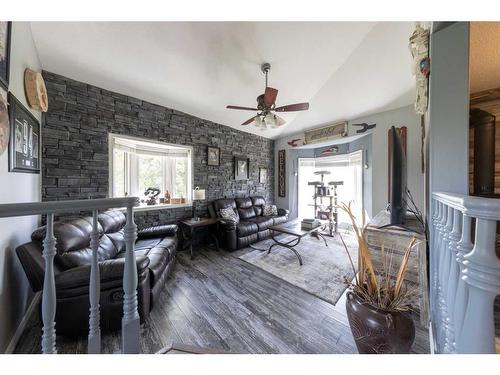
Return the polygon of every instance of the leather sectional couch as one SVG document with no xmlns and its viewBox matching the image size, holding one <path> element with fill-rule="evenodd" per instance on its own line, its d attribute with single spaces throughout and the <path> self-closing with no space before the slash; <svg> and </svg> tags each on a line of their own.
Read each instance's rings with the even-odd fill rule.
<svg viewBox="0 0 500 375">
<path fill-rule="evenodd" d="M 227 251 L 232 251 L 246 247 L 251 244 L 268 238 L 271 234 L 269 227 L 289 221 L 288 220 L 289 210 L 278 209 L 278 215 L 274 216 L 263 216 L 263 207 L 266 203 L 262 196 L 252 196 L 252 197 L 229 199 L 223 199 L 215 200 L 209 209 L 211 217 L 220 219 L 219 211 L 224 208 L 231 207 L 239 218 L 239 222 L 224 220 L 220 221 L 219 238 L 222 245 Z"/>
<path fill-rule="evenodd" d="M 65 222 L 55 222 L 54 233 L 57 242 L 56 247 L 57 253 L 54 260 L 57 305 L 56 310 L 56 329 L 58 334 L 86 334 L 88 330 L 89 302 L 89 282 L 92 253 L 90 246 L 90 236 L 92 229 L 92 217 L 87 217 Z M 123 228 L 126 222 L 125 215 L 119 211 L 107 211 L 98 216 L 100 239 L 100 245 L 98 250 L 101 288 L 100 300 L 101 330 L 117 329 L 121 326 L 123 295 L 122 285 L 124 264 L 125 246 Z M 136 262 L 138 274 L 138 300 L 139 314 L 142 322 L 146 319 L 175 264 L 178 242 L 176 225 L 165 225 L 139 230 L 135 248 Z M 42 256 L 42 242 L 45 236 L 45 227 L 41 227 L 32 233 L 32 241 L 18 247 L 16 251 L 27 276 L 32 290 L 37 292 L 43 289 L 44 263 Z"/>
</svg>

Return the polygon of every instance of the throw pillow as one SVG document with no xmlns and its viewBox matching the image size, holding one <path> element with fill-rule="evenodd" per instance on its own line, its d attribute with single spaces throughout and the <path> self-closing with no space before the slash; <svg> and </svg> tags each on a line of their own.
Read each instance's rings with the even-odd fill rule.
<svg viewBox="0 0 500 375">
<path fill-rule="evenodd" d="M 264 205 L 263 208 L 263 216 L 276 216 L 278 215 L 277 206 L 275 205 Z"/>
<path fill-rule="evenodd" d="M 222 219 L 232 221 L 236 223 L 239 223 L 239 217 L 237 213 L 230 207 L 226 207 L 228 208 L 223 208 L 219 210 L 219 214 Z"/>
</svg>

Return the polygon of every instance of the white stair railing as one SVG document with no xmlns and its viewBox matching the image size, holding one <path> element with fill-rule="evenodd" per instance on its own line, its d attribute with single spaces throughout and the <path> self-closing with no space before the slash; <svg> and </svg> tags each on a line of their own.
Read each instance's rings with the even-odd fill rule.
<svg viewBox="0 0 500 375">
<path fill-rule="evenodd" d="M 122 353 L 140 353 L 140 340 L 139 319 L 137 299 L 137 272 L 134 249 L 137 231 L 134 221 L 134 207 L 140 203 L 137 197 L 126 197 L 124 198 L 110 198 L 100 199 L 7 204 L 0 204 L 0 218 L 37 215 L 46 215 L 46 234 L 43 244 L 43 256 L 45 264 L 44 284 L 42 294 L 42 321 L 43 325 L 42 338 L 42 353 L 47 354 L 57 354 L 55 317 L 56 311 L 56 293 L 54 267 L 54 258 L 56 254 L 56 240 L 53 229 L 54 221 L 54 214 L 84 211 L 93 211 L 93 227 L 91 235 L 92 263 L 89 284 L 89 297 L 90 301 L 89 318 L 88 353 L 100 353 L 101 347 L 99 300 L 100 294 L 100 279 L 97 253 L 99 246 L 99 234 L 97 217 L 100 210 L 105 210 L 113 208 L 127 208 L 127 220 L 124 230 L 126 249 L 123 282 L 124 296 L 122 326 Z"/>
<path fill-rule="evenodd" d="M 435 350 L 440 353 L 495 353 L 494 303 L 496 296 L 500 294 L 500 261 L 495 252 L 497 223 L 500 219 L 500 199 L 485 198 L 446 193 L 432 193 L 433 208 L 430 255 L 431 299 L 431 320 L 435 341 Z M 471 241 L 472 220 L 475 220 L 475 235 L 474 246 Z"/>
</svg>

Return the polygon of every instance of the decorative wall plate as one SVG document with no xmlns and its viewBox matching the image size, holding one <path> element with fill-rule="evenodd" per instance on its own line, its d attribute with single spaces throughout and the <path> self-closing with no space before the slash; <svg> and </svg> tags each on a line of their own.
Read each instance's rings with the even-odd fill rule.
<svg viewBox="0 0 500 375">
<path fill-rule="evenodd" d="M 36 72 L 28 68 L 27 68 L 24 75 L 25 83 L 25 90 L 28 103 L 30 107 L 35 110 L 43 112 L 47 112 L 48 108 L 48 99 L 47 92 L 43 77 L 40 72 Z"/>
</svg>

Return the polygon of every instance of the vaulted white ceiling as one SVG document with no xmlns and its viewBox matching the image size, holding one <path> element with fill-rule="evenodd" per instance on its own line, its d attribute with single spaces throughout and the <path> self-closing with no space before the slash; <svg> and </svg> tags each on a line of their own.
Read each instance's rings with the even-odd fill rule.
<svg viewBox="0 0 500 375">
<path fill-rule="evenodd" d="M 160 23 L 146 22 L 33 22 L 31 27 L 43 69 L 110 90 L 172 108 L 218 123 L 271 138 L 275 138 L 309 128 L 411 104 L 414 94 L 414 80 L 411 74 L 411 57 L 407 46 L 413 23 L 333 22 L 324 23 L 260 22 L 164 22 Z M 279 89 L 277 105 L 310 101 L 310 111 L 282 114 L 288 123 L 278 129 L 262 131 L 251 125 L 243 127 L 241 123 L 254 115 L 254 112 L 227 110 L 226 105 L 254 106 L 258 95 L 264 91 L 264 76 L 259 69 L 262 62 L 272 63 L 268 85 Z"/>
</svg>

